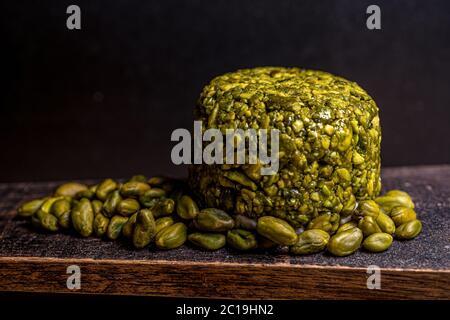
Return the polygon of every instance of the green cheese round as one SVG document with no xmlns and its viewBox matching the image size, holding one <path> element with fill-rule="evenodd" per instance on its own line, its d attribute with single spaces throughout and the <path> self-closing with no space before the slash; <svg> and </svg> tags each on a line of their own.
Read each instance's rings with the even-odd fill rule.
<svg viewBox="0 0 450 320">
<path fill-rule="evenodd" d="M 325 72 L 281 67 L 262 67 L 242 70 L 216 77 L 203 89 L 194 112 L 195 119 L 202 121 L 203 129 L 218 128 L 224 135 L 226 129 L 279 129 L 279 170 L 275 175 L 260 175 L 261 164 L 205 164 L 191 165 L 189 172 L 189 184 L 203 206 L 220 208 L 228 212 L 253 217 L 268 215 L 279 217 L 296 226 L 304 225 L 318 215 L 329 212 L 350 216 L 355 208 L 355 201 L 374 198 L 381 190 L 380 169 L 380 151 L 381 133 L 377 106 L 374 100 L 356 83 Z"/>
</svg>

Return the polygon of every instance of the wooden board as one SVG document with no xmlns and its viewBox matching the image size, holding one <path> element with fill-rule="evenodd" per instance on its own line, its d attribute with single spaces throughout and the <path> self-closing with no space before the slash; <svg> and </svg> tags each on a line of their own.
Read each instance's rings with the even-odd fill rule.
<svg viewBox="0 0 450 320">
<path fill-rule="evenodd" d="M 151 249 L 135 250 L 124 241 L 107 241 L 94 238 L 82 239 L 73 234 L 57 234 L 37 233 L 27 222 L 15 218 L 15 210 L 21 202 L 50 193 L 58 183 L 26 183 L 0 184 L 0 291 L 55 292 L 74 292 L 66 287 L 68 265 L 78 265 L 81 269 L 81 289 L 76 291 L 83 293 L 180 297 L 234 298 L 245 299 L 396 299 L 450 299 L 450 292 L 450 183 L 450 166 L 431 166 L 427 167 L 389 168 L 383 170 L 383 185 L 385 189 L 400 188 L 410 193 L 414 198 L 419 216 L 424 225 L 422 234 L 416 240 L 395 243 L 387 252 L 376 254 L 360 251 L 349 257 L 337 258 L 324 253 L 308 256 L 290 256 L 280 251 L 272 253 L 240 253 L 226 248 L 215 252 L 205 252 L 186 245 L 179 249 L 167 251 L 158 251 Z M 367 289 L 368 265 L 375 265 L 381 267 L 381 289 Z"/>
</svg>

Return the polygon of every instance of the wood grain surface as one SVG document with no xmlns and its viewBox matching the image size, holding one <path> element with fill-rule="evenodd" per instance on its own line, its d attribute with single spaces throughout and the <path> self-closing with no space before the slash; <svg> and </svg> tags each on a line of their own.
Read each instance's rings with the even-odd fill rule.
<svg viewBox="0 0 450 320">
<path fill-rule="evenodd" d="M 450 166 L 434 166 L 430 167 L 391 168 L 383 169 L 383 185 L 385 189 L 400 188 L 410 193 L 414 198 L 418 214 L 424 225 L 422 234 L 413 241 L 397 242 L 386 252 L 377 254 L 361 251 L 349 257 L 333 257 L 325 253 L 308 256 L 288 256 L 281 250 L 272 252 L 240 253 L 226 248 L 215 252 L 205 252 L 186 245 L 179 249 L 167 251 L 157 251 L 153 249 L 135 250 L 125 241 L 105 241 L 94 238 L 82 239 L 73 234 L 60 234 L 38 233 L 25 221 L 15 218 L 15 210 L 21 202 L 50 193 L 59 182 L 0 184 L 0 291 L 74 293 L 66 287 L 68 265 L 78 265 L 81 270 L 81 289 L 74 292 L 100 294 L 253 299 L 450 299 L 450 289 L 450 228 Z M 381 273 L 381 289 L 367 289 L 368 265 L 380 266 Z"/>
</svg>

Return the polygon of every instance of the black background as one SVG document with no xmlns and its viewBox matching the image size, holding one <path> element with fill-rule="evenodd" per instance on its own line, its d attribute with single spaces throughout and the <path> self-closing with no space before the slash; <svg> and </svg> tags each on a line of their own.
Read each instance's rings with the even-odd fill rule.
<svg viewBox="0 0 450 320">
<path fill-rule="evenodd" d="M 192 109 L 202 87 L 214 76 L 240 68 L 268 65 L 297 66 L 328 71 L 356 81 L 371 94 L 380 107 L 383 133 L 382 162 L 384 166 L 450 163 L 449 127 L 450 113 L 450 6 L 447 1 L 375 1 L 381 8 L 382 30 L 371 31 L 366 28 L 366 9 L 373 1 L 240 1 L 236 0 L 142 1 L 9 1 L 2 4 L 2 76 L 4 80 L 0 108 L 0 181 L 42 180 L 128 176 L 136 172 L 182 175 L 187 168 L 172 165 L 170 159 L 170 134 L 176 128 L 192 126 Z M 80 5 L 82 12 L 82 30 L 71 31 L 66 28 L 66 7 L 71 4 Z"/>
</svg>

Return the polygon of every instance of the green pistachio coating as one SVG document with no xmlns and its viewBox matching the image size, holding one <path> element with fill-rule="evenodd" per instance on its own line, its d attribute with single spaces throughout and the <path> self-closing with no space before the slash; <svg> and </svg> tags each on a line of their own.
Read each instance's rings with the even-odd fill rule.
<svg viewBox="0 0 450 320">
<path fill-rule="evenodd" d="M 254 218 L 268 215 L 282 218 L 296 227 L 306 224 L 313 218 L 327 211 L 349 215 L 354 209 L 356 200 L 370 199 L 378 195 L 381 187 L 380 178 L 380 151 L 381 133 L 377 107 L 373 99 L 355 83 L 325 72 L 281 67 L 264 67 L 241 70 L 216 77 L 203 89 L 194 112 L 194 119 L 202 121 L 203 132 L 210 128 L 219 129 L 224 135 L 227 129 L 278 129 L 280 133 L 279 140 L 279 170 L 273 175 L 260 175 L 261 164 L 199 164 L 190 166 L 189 184 L 203 207 L 213 207 Z"/>
</svg>

